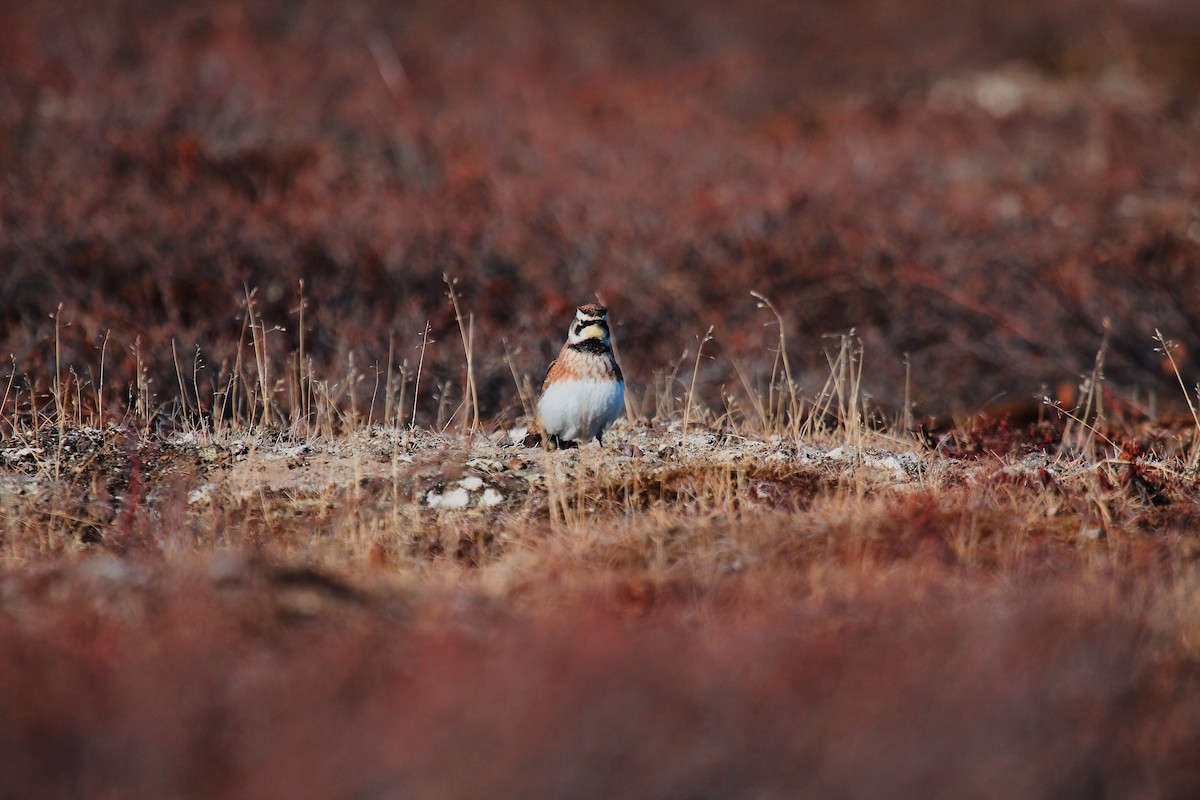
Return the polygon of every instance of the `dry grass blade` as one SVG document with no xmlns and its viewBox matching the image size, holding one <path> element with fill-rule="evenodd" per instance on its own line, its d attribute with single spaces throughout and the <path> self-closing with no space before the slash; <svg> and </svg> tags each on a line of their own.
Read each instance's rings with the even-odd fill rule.
<svg viewBox="0 0 1200 800">
<path fill-rule="evenodd" d="M 1159 351 L 1168 359 L 1172 372 L 1176 379 L 1185 399 L 1194 424 L 1192 443 L 1188 459 L 1188 469 L 1196 470 L 1200 465 L 1200 418 L 1191 394 L 1186 387 L 1174 356 L 1176 344 L 1167 340 L 1156 327 L 1155 332 L 1155 340 L 1159 345 Z"/>
<path fill-rule="evenodd" d="M 462 430 L 463 434 L 476 431 L 479 426 L 479 416 L 478 397 L 475 381 L 473 350 L 474 315 L 470 315 L 465 321 L 460 308 L 454 281 L 447 275 L 443 273 L 443 280 L 447 287 L 447 292 L 452 304 L 463 345 L 465 362 L 464 394 L 462 404 L 464 413 Z"/>
<path fill-rule="evenodd" d="M 801 416 L 801 410 L 797 394 L 797 388 L 788 356 L 785 326 L 782 316 L 766 296 L 754 291 L 749 292 L 758 302 L 758 307 L 767 309 L 775 318 L 778 334 L 776 357 L 782 361 L 787 403 L 775 410 L 774 398 L 777 394 L 775 382 L 775 371 L 773 367 L 770 383 L 767 406 L 773 410 L 773 415 L 777 417 L 781 431 L 785 426 L 794 428 Z M 781 398 L 783 393 L 778 393 Z"/>
<path fill-rule="evenodd" d="M 705 335 L 698 340 L 697 351 L 693 367 L 693 372 L 685 405 L 681 438 L 686 443 L 695 395 L 695 386 L 701 358 L 704 345 L 712 340 L 713 327 L 711 325 Z"/>
</svg>

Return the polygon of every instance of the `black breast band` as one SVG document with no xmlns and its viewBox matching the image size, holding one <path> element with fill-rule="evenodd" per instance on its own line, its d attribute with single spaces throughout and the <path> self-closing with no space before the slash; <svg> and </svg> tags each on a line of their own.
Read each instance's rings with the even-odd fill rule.
<svg viewBox="0 0 1200 800">
<path fill-rule="evenodd" d="M 569 345 L 570 349 L 576 352 L 586 353 L 596 355 L 607 355 L 610 351 L 609 347 L 604 344 L 604 342 L 598 339 L 586 339 L 581 342 Z"/>
</svg>

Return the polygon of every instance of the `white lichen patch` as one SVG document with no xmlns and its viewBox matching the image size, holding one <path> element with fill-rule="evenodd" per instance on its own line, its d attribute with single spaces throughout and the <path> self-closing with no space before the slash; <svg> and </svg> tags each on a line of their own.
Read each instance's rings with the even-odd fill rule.
<svg viewBox="0 0 1200 800">
<path fill-rule="evenodd" d="M 0 459 L 9 464 L 13 464 L 27 460 L 32 460 L 39 456 L 43 453 L 43 449 L 39 447 L 25 446 L 0 450 Z"/>
<path fill-rule="evenodd" d="M 217 488 L 217 483 L 208 482 L 194 489 L 189 492 L 187 501 L 189 505 L 195 505 L 211 502 L 213 493 Z"/>
<path fill-rule="evenodd" d="M 430 508 L 444 511 L 451 510 L 481 509 L 494 507 L 504 502 L 504 496 L 496 487 L 487 485 L 484 479 L 478 476 L 468 475 L 451 483 L 441 484 L 427 491 L 424 496 L 424 504 Z"/>
<path fill-rule="evenodd" d="M 850 446 L 833 448 L 823 455 L 825 459 L 870 470 L 880 480 L 901 483 L 917 478 L 922 473 L 922 465 L 918 454 L 909 452 L 896 454 L 882 451 L 863 449 Z"/>
<path fill-rule="evenodd" d="M 426 496 L 426 503 L 430 508 L 453 509 L 463 509 L 469 506 L 471 497 L 469 492 L 461 486 L 441 493 L 431 489 Z"/>
</svg>

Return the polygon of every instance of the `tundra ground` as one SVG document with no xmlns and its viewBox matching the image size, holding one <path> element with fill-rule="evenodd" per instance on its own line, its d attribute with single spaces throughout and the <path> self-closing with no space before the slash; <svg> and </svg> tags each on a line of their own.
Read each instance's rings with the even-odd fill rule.
<svg viewBox="0 0 1200 800">
<path fill-rule="evenodd" d="M 520 431 L 465 436 L 373 427 L 332 441 L 193 433 L 144 438 L 115 428 L 52 430 L 0 450 L 4 572 L 0 582 L 0 699 L 5 795 L 388 797 L 532 796 L 749 797 L 828 794 L 923 796 L 1186 796 L 1198 788 L 1190 760 L 1200 739 L 1200 490 L 1186 466 L 1187 434 L 1128 442 L 1123 458 L 1062 456 L 1062 425 L 993 426 L 939 442 L 885 436 L 757 436 L 678 424 L 617 426 L 607 445 L 555 453 L 522 447 Z"/>
</svg>

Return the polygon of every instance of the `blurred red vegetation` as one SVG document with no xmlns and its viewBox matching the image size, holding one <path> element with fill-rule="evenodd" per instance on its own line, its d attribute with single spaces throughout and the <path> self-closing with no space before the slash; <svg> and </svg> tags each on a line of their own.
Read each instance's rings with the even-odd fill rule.
<svg viewBox="0 0 1200 800">
<path fill-rule="evenodd" d="M 733 11 L 720 3 L 340 3 L 162 4 L 130 0 L 116 3 L 35 3 L 7 8 L 0 43 L 0 350 L 14 354 L 18 372 L 44 388 L 53 365 L 52 312 L 63 303 L 62 362 L 94 382 L 105 333 L 110 404 L 123 403 L 136 369 L 131 351 L 138 339 L 155 395 L 164 404 L 179 393 L 169 342 L 176 341 L 187 374 L 195 345 L 202 349 L 201 402 L 206 407 L 237 347 L 244 287 L 255 288 L 263 320 L 289 329 L 270 338 L 276 376 L 296 349 L 300 279 L 305 282 L 307 344 L 318 374 L 331 380 L 385 361 L 410 359 L 427 320 L 434 325 L 428 388 L 462 379 L 462 357 L 441 274 L 460 277 L 465 307 L 477 315 L 479 393 L 485 415 L 518 408 L 502 345 L 509 341 L 518 370 L 540 376 L 571 306 L 599 292 L 612 307 L 628 374 L 644 386 L 713 324 L 718 338 L 697 385 L 715 407 L 720 386 L 736 386 L 735 360 L 765 380 L 774 336 L 747 290 L 764 291 L 784 313 L 803 382 L 812 391 L 825 379 L 820 337 L 856 328 L 866 343 L 869 392 L 897 407 L 910 354 L 914 397 L 924 412 L 976 411 L 1002 394 L 1016 403 L 1088 371 L 1106 319 L 1111 320 L 1108 378 L 1120 390 L 1177 398 L 1172 374 L 1163 374 L 1150 337 L 1156 326 L 1186 346 L 1185 374 L 1200 368 L 1200 287 L 1191 274 L 1200 254 L 1198 111 L 1200 11 L 1184 0 L 1145 4 L 1058 0 L 1052 2 L 748 3 Z M 423 394 L 423 419 L 437 405 Z"/>
<path fill-rule="evenodd" d="M 0 625 L 0 792 L 7 796 L 166 797 L 655 797 L 867 796 L 950 798 L 1194 796 L 1200 787 L 1192 759 L 1200 741 L 1200 687 L 1194 667 L 1156 654 L 1164 643 L 1130 608 L 1132 593 L 1045 581 L 1014 599 L 1004 590 L 965 591 L 956 581 L 908 574 L 914 567 L 860 575 L 858 593 L 690 623 L 679 612 L 682 600 L 633 622 L 605 600 L 560 606 L 553 617 L 516 617 L 479 605 L 444 611 L 446 597 L 343 596 L 300 575 L 285 583 L 260 567 L 213 579 L 190 569 L 162 572 L 100 559 L 75 569 L 57 568 L 6 581 Z"/>
</svg>

